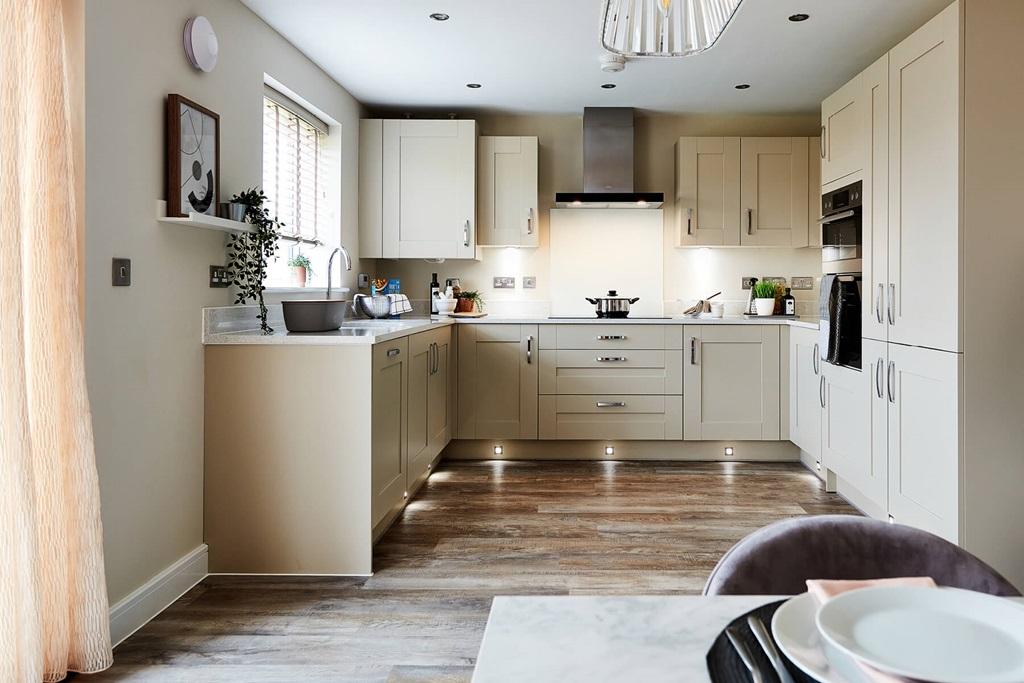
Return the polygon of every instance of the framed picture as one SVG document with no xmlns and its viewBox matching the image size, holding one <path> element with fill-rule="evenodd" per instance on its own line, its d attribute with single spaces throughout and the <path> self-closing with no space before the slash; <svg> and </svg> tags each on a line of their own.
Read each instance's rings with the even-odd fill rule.
<svg viewBox="0 0 1024 683">
<path fill-rule="evenodd" d="M 167 187 L 166 191 L 167 213 L 168 217 L 186 217 L 192 212 L 216 216 L 219 197 L 219 116 L 212 111 L 177 94 L 170 94 L 167 98 Z"/>
</svg>

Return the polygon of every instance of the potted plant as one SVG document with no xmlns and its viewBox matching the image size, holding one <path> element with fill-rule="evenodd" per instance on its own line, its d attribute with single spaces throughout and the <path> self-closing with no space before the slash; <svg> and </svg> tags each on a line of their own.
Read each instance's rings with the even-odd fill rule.
<svg viewBox="0 0 1024 683">
<path fill-rule="evenodd" d="M 777 291 L 777 287 L 776 283 L 767 281 L 760 281 L 754 284 L 753 288 L 755 300 L 755 306 L 758 316 L 769 316 L 773 315 L 775 308 L 775 299 Z"/>
<path fill-rule="evenodd" d="M 289 258 L 287 264 L 292 270 L 292 275 L 293 283 L 298 287 L 306 287 L 308 277 L 312 275 L 313 271 L 310 259 L 303 254 L 299 253 Z"/>
<path fill-rule="evenodd" d="M 233 196 L 231 201 L 246 205 L 245 220 L 254 227 L 251 232 L 231 234 L 227 247 L 227 266 L 231 274 L 233 285 L 238 289 L 235 304 L 244 304 L 251 300 L 258 302 L 261 330 L 265 335 L 273 332 L 267 321 L 268 311 L 263 299 L 264 285 L 266 276 L 267 260 L 276 254 L 278 247 L 278 238 L 283 224 L 264 207 L 267 197 L 259 188 L 251 188 Z"/>
<path fill-rule="evenodd" d="M 470 313 L 476 311 L 482 311 L 484 303 L 481 297 L 477 291 L 462 291 L 457 296 L 457 302 L 455 310 L 456 313 Z"/>
</svg>

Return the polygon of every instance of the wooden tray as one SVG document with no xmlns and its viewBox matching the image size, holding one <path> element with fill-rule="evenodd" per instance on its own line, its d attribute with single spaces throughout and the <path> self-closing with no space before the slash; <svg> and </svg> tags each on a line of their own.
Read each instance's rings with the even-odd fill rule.
<svg viewBox="0 0 1024 683">
<path fill-rule="evenodd" d="M 481 312 L 477 312 L 455 312 L 448 314 L 450 317 L 457 318 L 481 318 L 486 316 L 488 314 Z"/>
</svg>

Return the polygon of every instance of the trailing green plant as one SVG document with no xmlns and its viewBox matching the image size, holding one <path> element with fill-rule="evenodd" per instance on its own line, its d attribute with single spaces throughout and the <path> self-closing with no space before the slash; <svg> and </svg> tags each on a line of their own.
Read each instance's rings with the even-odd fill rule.
<svg viewBox="0 0 1024 683">
<path fill-rule="evenodd" d="M 306 269 L 308 275 L 314 275 L 310 259 L 305 255 L 300 253 L 292 256 L 288 259 L 287 264 L 290 267 L 301 267 Z"/>
<path fill-rule="evenodd" d="M 755 298 L 775 298 L 778 290 L 778 286 L 775 282 L 767 281 L 760 281 L 754 284 L 753 289 Z"/>
<path fill-rule="evenodd" d="M 227 265 L 237 292 L 235 304 L 244 304 L 251 300 L 258 303 L 261 330 L 265 335 L 273 332 L 267 321 L 268 311 L 263 298 L 268 260 L 277 253 L 280 230 L 284 225 L 263 206 L 268 199 L 261 189 L 253 187 L 234 195 L 230 201 L 246 205 L 245 220 L 254 227 L 251 232 L 231 234 L 227 248 Z"/>
<path fill-rule="evenodd" d="M 482 312 L 484 308 L 484 301 L 478 291 L 463 291 L 458 294 L 456 298 L 468 300 L 474 302 L 475 306 L 478 311 Z"/>
</svg>

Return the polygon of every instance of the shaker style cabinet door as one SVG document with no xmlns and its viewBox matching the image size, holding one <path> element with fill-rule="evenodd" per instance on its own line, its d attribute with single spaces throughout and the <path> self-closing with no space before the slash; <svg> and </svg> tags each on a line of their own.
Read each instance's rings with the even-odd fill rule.
<svg viewBox="0 0 1024 683">
<path fill-rule="evenodd" d="M 888 339 L 887 292 L 889 260 L 889 215 L 888 211 L 889 177 L 888 171 L 889 57 L 885 55 L 858 76 L 862 87 L 863 145 L 864 163 L 862 183 L 862 273 L 862 334 L 866 338 L 884 341 Z"/>
<path fill-rule="evenodd" d="M 536 439 L 538 435 L 538 327 L 534 325 L 477 324 L 455 326 L 458 333 L 458 439 Z"/>
<path fill-rule="evenodd" d="M 821 182 L 827 184 L 859 171 L 863 168 L 863 144 L 864 138 L 862 109 L 864 104 L 861 98 L 862 94 L 861 76 L 857 76 L 823 101 L 821 107 L 821 133 L 818 151 L 821 162 Z"/>
<path fill-rule="evenodd" d="M 683 372 L 683 437 L 687 440 L 780 440 L 780 327 L 773 325 L 742 326 L 726 325 L 688 325 L 684 327 Z"/>
<path fill-rule="evenodd" d="M 444 327 L 409 336 L 408 425 L 407 434 L 409 470 L 407 480 L 407 490 L 412 491 L 414 483 L 425 475 L 428 467 L 449 441 L 451 428 L 449 355 L 451 327 Z"/>
<path fill-rule="evenodd" d="M 889 52 L 889 250 L 887 294 L 890 320 L 888 341 L 951 351 L 960 351 L 959 334 L 959 192 L 960 162 L 959 106 L 960 102 L 958 2 L 953 4 Z"/>
<path fill-rule="evenodd" d="M 539 245 L 538 214 L 538 138 L 530 136 L 482 136 L 479 140 L 478 168 L 479 172 L 479 244 L 489 246 L 518 246 L 533 247 Z"/>
<path fill-rule="evenodd" d="M 474 121 L 455 120 L 384 120 L 382 136 L 382 250 L 384 258 L 474 258 L 476 242 L 476 125 Z"/>
<path fill-rule="evenodd" d="M 371 409 L 372 413 L 371 483 L 372 489 L 371 518 L 374 528 L 387 517 L 390 511 L 402 505 L 406 490 L 408 465 L 408 443 L 407 438 L 409 394 L 409 339 L 399 339 L 374 345 L 372 353 Z"/>
<path fill-rule="evenodd" d="M 870 417 L 872 377 L 871 373 L 833 365 L 822 362 L 820 383 L 820 398 L 823 411 L 822 436 L 822 465 L 860 490 L 864 472 L 869 466 L 871 443 L 869 427 Z"/>
<path fill-rule="evenodd" d="M 675 204 L 678 246 L 703 246 L 740 245 L 740 137 L 685 137 L 678 140 L 676 146 L 676 187 Z"/>
<path fill-rule="evenodd" d="M 817 331 L 795 327 L 790 329 L 790 439 L 803 451 L 809 454 L 815 461 L 820 461 L 821 453 L 821 436 L 822 408 L 820 400 L 820 375 L 823 362 L 820 358 Z"/>
<path fill-rule="evenodd" d="M 745 138 L 741 139 L 741 219 L 740 244 L 744 246 L 790 246 L 805 243 L 808 226 L 808 138 Z"/>
</svg>

